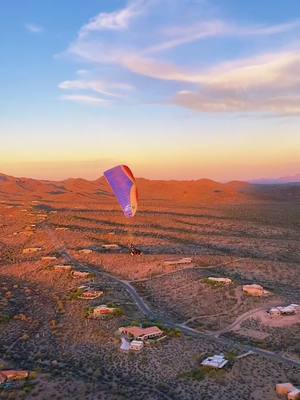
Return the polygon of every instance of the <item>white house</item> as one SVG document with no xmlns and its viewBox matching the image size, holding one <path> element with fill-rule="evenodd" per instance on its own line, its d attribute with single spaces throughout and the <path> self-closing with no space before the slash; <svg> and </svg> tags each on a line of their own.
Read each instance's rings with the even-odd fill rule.
<svg viewBox="0 0 300 400">
<path fill-rule="evenodd" d="M 201 362 L 201 365 L 206 366 L 212 367 L 213 368 L 220 369 L 224 367 L 228 362 L 228 360 L 226 360 L 223 354 L 219 354 L 221 355 L 216 355 L 207 358 Z"/>
<path fill-rule="evenodd" d="M 271 317 L 284 316 L 293 315 L 297 313 L 299 309 L 300 309 L 298 304 L 291 304 L 289 305 L 284 307 L 280 306 L 271 308 L 268 312 L 269 313 Z"/>
<path fill-rule="evenodd" d="M 212 282 L 214 282 L 221 283 L 225 285 L 233 283 L 231 282 L 233 281 L 229 278 L 221 277 L 208 277 L 208 280 Z"/>
<path fill-rule="evenodd" d="M 130 350 L 137 351 L 141 351 L 143 349 L 144 345 L 143 341 L 139 340 L 133 340 L 132 342 L 131 340 L 130 346 Z"/>
</svg>

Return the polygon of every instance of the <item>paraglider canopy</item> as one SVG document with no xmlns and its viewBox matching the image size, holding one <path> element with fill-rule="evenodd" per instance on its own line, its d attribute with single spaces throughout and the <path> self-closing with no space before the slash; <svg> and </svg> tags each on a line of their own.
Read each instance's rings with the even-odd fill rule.
<svg viewBox="0 0 300 400">
<path fill-rule="evenodd" d="M 129 218 L 134 216 L 137 210 L 137 193 L 136 182 L 132 172 L 131 172 L 130 168 L 124 165 L 120 165 L 105 171 L 104 174 L 105 177 L 112 189 L 119 203 L 122 208 L 124 215 Z"/>
</svg>

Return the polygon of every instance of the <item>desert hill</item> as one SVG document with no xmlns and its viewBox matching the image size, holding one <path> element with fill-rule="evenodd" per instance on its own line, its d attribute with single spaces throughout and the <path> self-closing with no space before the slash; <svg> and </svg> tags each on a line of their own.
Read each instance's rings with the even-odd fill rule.
<svg viewBox="0 0 300 400">
<path fill-rule="evenodd" d="M 184 181 L 168 180 L 170 181 L 158 180 L 151 180 L 143 178 L 137 178 L 137 182 L 140 200 L 150 201 L 155 200 L 166 202 L 171 201 L 195 204 L 205 202 L 240 203 L 258 200 L 283 200 L 300 199 L 300 189 L 299 185 L 258 185 L 240 181 L 233 181 L 226 183 L 221 183 L 207 179 Z M 49 198 L 67 202 L 75 199 L 86 198 L 97 200 L 106 201 L 112 197 L 111 191 L 106 182 L 104 177 L 91 181 L 80 178 L 72 178 L 61 181 L 54 181 L 40 180 L 29 178 L 21 178 L 0 174 L 0 193 L 3 195 L 14 195 L 18 197 L 34 198 L 41 197 L 45 200 Z"/>
</svg>

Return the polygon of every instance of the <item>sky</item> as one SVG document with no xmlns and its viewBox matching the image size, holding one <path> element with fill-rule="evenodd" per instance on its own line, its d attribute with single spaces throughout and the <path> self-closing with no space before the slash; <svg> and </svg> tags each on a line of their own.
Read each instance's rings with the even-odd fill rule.
<svg viewBox="0 0 300 400">
<path fill-rule="evenodd" d="M 0 23 L 0 172 L 12 175 L 57 180 L 73 177 L 95 179 L 101 176 L 104 170 L 120 163 L 130 165 L 135 175 L 155 179 L 193 179 L 208 178 L 223 181 L 286 176 L 300 174 L 300 0 L 106 0 L 3 0 L 1 4 Z"/>
</svg>

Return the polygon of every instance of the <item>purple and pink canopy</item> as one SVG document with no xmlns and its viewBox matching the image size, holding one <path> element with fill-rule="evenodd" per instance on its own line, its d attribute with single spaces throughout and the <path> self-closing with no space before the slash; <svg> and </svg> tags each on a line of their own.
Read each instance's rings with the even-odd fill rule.
<svg viewBox="0 0 300 400">
<path fill-rule="evenodd" d="M 111 187 L 121 206 L 126 217 L 133 217 L 137 210 L 137 203 L 138 201 L 136 184 L 135 179 L 129 167 L 124 165 L 120 165 L 110 169 L 104 172 L 105 177 Z"/>
</svg>

